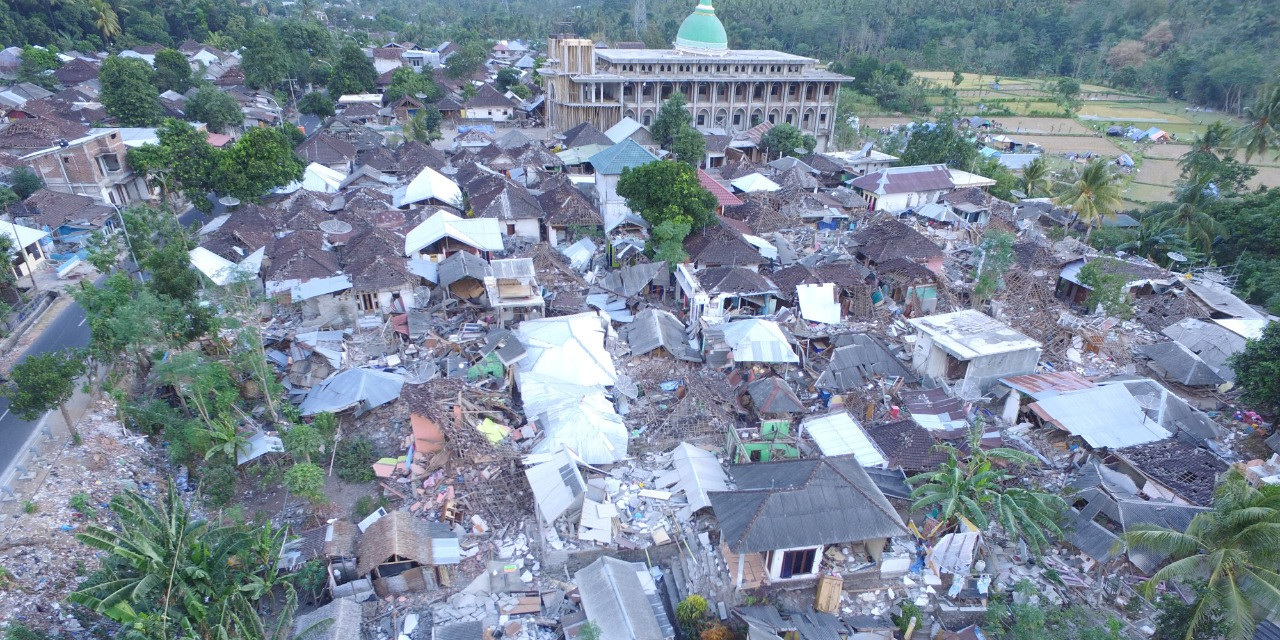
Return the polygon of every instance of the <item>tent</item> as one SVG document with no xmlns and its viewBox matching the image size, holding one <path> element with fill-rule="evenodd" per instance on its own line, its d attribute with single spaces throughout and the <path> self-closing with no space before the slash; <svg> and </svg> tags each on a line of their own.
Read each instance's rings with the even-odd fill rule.
<svg viewBox="0 0 1280 640">
<path fill-rule="evenodd" d="M 731 181 L 731 185 L 740 191 L 749 193 L 754 192 L 769 192 L 778 191 L 781 187 L 776 183 L 761 174 L 757 172 L 746 175 L 735 180 Z"/>
</svg>

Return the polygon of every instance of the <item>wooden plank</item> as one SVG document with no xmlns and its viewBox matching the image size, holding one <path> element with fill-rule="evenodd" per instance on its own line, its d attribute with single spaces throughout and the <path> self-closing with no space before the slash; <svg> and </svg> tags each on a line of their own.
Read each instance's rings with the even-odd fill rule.
<svg viewBox="0 0 1280 640">
<path fill-rule="evenodd" d="M 836 613 L 839 607 L 843 584 L 843 578 L 838 576 L 820 575 L 818 581 L 814 608 L 818 611 L 829 613 Z"/>
</svg>

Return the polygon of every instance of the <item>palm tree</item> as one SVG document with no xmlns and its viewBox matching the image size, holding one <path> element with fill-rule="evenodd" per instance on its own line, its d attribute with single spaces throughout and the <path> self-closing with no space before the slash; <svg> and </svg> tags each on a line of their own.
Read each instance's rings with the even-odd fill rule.
<svg viewBox="0 0 1280 640">
<path fill-rule="evenodd" d="M 189 511 L 172 485 L 157 505 L 132 490 L 115 496 L 110 505 L 118 523 L 110 528 L 92 524 L 75 537 L 83 543 L 108 554 L 100 571 L 67 599 L 126 625 L 151 629 L 157 637 L 277 639 L 287 635 L 283 627 L 296 607 L 296 594 L 279 569 L 280 534 L 273 529 L 264 532 L 241 525 L 220 526 L 197 518 Z M 268 632 L 254 604 L 266 594 L 267 585 L 283 584 L 287 602 L 274 629 Z"/>
<path fill-rule="evenodd" d="M 969 434 L 969 459 L 963 462 L 960 450 L 950 443 L 939 445 L 939 449 L 947 453 L 948 459 L 936 471 L 922 473 L 907 478 L 907 484 L 916 485 L 911 494 L 913 511 L 934 507 L 938 512 L 937 519 L 945 526 L 964 518 L 983 530 L 993 521 L 998 522 L 1011 539 L 1022 537 L 1037 554 L 1049 545 L 1046 533 L 1061 535 L 1058 521 L 1067 505 L 1061 498 L 1052 494 L 1009 485 L 1017 476 L 995 465 L 996 461 L 1023 467 L 1035 461 L 1032 455 L 1015 449 L 999 448 L 984 451 L 980 446 L 982 428 L 980 422 Z"/>
<path fill-rule="evenodd" d="M 1051 183 L 1047 164 L 1041 155 L 1025 166 L 1019 185 L 1020 189 L 1029 198 L 1034 198 L 1038 192 L 1047 192 Z"/>
<path fill-rule="evenodd" d="M 1099 225 L 1103 219 L 1113 217 L 1122 200 L 1121 177 L 1111 169 L 1110 164 L 1101 158 L 1095 158 L 1078 171 L 1074 181 L 1060 185 L 1059 195 L 1055 199 L 1055 203 L 1070 207 L 1079 219 L 1085 222 L 1087 226 L 1085 241 L 1087 243 L 1094 227 Z"/>
<path fill-rule="evenodd" d="M 121 34 L 121 28 L 118 14 L 111 4 L 105 0 L 92 0 L 89 5 L 95 16 L 95 24 L 104 39 L 108 43 Z"/>
<path fill-rule="evenodd" d="M 238 454 L 245 451 L 248 446 L 247 438 L 232 424 L 228 422 L 223 421 L 216 423 L 212 428 L 204 429 L 212 444 L 205 454 L 206 461 L 218 454 L 223 454 L 230 460 L 238 462 Z"/>
<path fill-rule="evenodd" d="M 1274 151 L 1280 159 L 1280 82 L 1263 89 L 1253 106 L 1246 109 L 1245 117 L 1250 121 L 1235 131 L 1235 144 L 1244 150 L 1246 163 L 1250 161 L 1254 155 L 1263 156 L 1269 151 Z"/>
<path fill-rule="evenodd" d="M 1179 159 L 1179 165 L 1184 175 L 1191 181 L 1197 181 L 1204 171 L 1217 165 L 1220 161 L 1220 156 L 1229 155 L 1233 133 L 1229 126 L 1223 121 L 1215 121 L 1208 126 L 1203 134 L 1197 134 L 1191 149 Z"/>
<path fill-rule="evenodd" d="M 1168 554 L 1172 561 L 1154 574 L 1142 587 L 1150 597 L 1160 583 L 1171 580 L 1206 581 L 1206 587 L 1194 603 L 1185 639 L 1192 640 L 1200 626 L 1215 612 L 1222 615 L 1229 640 L 1246 640 L 1253 637 L 1256 624 L 1255 614 L 1280 612 L 1280 573 L 1275 572 L 1280 560 L 1280 495 L 1265 495 L 1251 485 L 1237 469 L 1231 468 L 1216 491 L 1213 509 L 1196 515 L 1184 531 L 1154 526 L 1134 526 L 1121 537 L 1126 546 Z"/>
<path fill-rule="evenodd" d="M 1193 202 L 1183 202 L 1175 209 L 1163 215 L 1162 223 L 1169 227 L 1183 230 L 1183 238 L 1190 244 L 1197 247 L 1204 253 L 1208 253 L 1213 241 L 1222 231 L 1222 225 L 1211 216 L 1200 209 Z"/>
<path fill-rule="evenodd" d="M 1161 264 L 1168 264 L 1167 252 L 1174 251 L 1186 254 L 1190 251 L 1185 239 L 1178 229 L 1173 228 L 1157 217 L 1150 217 L 1143 220 L 1137 230 L 1136 234 L 1131 240 L 1119 245 L 1117 249 L 1135 254 Z"/>
</svg>

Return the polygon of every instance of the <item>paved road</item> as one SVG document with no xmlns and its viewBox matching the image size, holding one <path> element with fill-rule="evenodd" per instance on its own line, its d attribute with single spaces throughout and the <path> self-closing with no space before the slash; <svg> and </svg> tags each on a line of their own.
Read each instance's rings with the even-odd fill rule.
<svg viewBox="0 0 1280 640">
<path fill-rule="evenodd" d="M 63 308 L 44 330 L 31 344 L 23 356 L 59 350 L 65 348 L 85 347 L 89 344 L 90 335 L 89 328 L 85 321 L 85 314 L 78 304 L 73 302 L 68 306 Z M 6 397 L 0 397 L 0 471 L 7 470 L 17 457 L 21 448 L 26 442 L 35 428 L 38 421 L 28 422 L 20 419 L 9 411 L 10 400 Z"/>
<path fill-rule="evenodd" d="M 89 344 L 90 332 L 83 309 L 73 301 L 59 313 L 35 339 L 23 354 L 22 359 L 28 355 L 56 351 L 67 348 L 85 347 Z M 30 437 L 39 421 L 23 421 L 9 411 L 10 400 L 6 397 L 0 397 L 0 476 L 4 475 L 20 453 L 20 449 Z M 179 215 L 179 219 L 185 226 L 194 223 L 202 224 L 211 219 L 192 208 Z M 226 208 L 215 203 L 215 215 Z M 105 277 L 99 277 L 94 284 L 100 286 Z M 125 267 L 131 270 L 137 269 L 129 262 Z"/>
</svg>

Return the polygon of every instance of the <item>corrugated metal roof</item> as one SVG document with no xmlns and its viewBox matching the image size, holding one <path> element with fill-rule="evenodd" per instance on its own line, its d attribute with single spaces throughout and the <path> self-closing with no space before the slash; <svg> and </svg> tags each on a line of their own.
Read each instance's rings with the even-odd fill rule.
<svg viewBox="0 0 1280 640">
<path fill-rule="evenodd" d="M 611 557 L 602 557 L 573 575 L 582 598 L 583 608 L 588 619 L 600 627 L 600 640 L 669 640 L 675 637 L 674 628 L 667 617 L 653 580 L 644 564 L 627 562 Z"/>
<path fill-rule="evenodd" d="M 770 363 L 799 362 L 799 358 L 795 353 L 782 330 L 776 322 L 753 318 L 729 323 L 723 328 L 724 341 L 732 349 L 735 362 L 766 362 Z"/>
<path fill-rule="evenodd" d="M 576 463 L 567 452 L 562 449 L 552 455 L 551 460 L 525 468 L 525 475 L 533 491 L 536 503 L 545 523 L 551 523 L 572 507 L 585 492 L 585 484 Z"/>
<path fill-rule="evenodd" d="M 620 175 L 625 168 L 635 168 L 657 160 L 657 157 L 633 140 L 628 138 L 592 156 L 588 161 L 593 167 L 597 173 L 608 175 Z"/>
<path fill-rule="evenodd" d="M 809 434 L 824 455 L 830 456 L 852 454 L 863 467 L 880 467 L 888 464 L 885 456 L 856 421 L 844 411 L 820 417 L 809 417 L 802 421 L 801 431 Z"/>
<path fill-rule="evenodd" d="M 1013 389 L 1026 394 L 1037 400 L 1054 396 L 1064 392 L 1086 389 L 1094 387 L 1094 383 L 1073 371 L 1062 371 L 1037 374 L 1031 374 L 1002 378 L 1001 382 Z"/>
<path fill-rule="evenodd" d="M 1040 400 L 1030 405 L 1031 410 L 1043 419 L 1083 439 L 1093 448 L 1119 448 L 1161 440 L 1172 436 L 1169 431 L 1147 418 L 1142 409 L 1123 385 L 1108 385 L 1058 395 Z"/>
<path fill-rule="evenodd" d="M 819 388 L 828 389 L 842 392 L 861 387 L 872 379 L 882 377 L 895 377 L 912 378 L 911 374 L 901 362 L 881 343 L 872 336 L 865 334 L 851 334 L 840 339 L 847 339 L 850 343 L 835 349 L 827 369 L 819 377 L 816 384 Z"/>
</svg>

